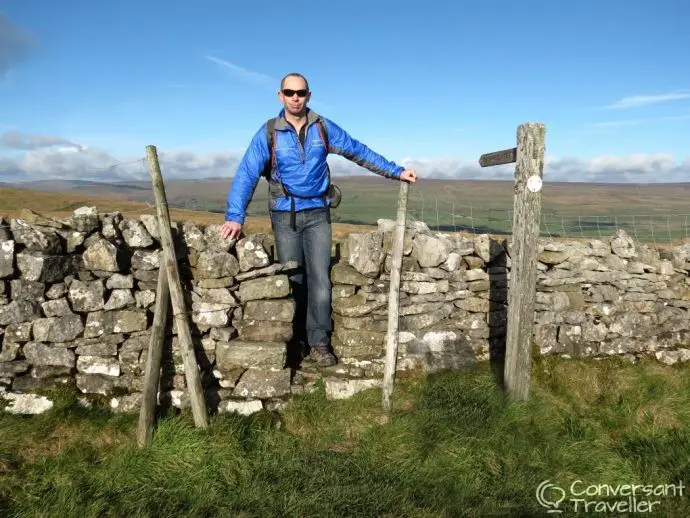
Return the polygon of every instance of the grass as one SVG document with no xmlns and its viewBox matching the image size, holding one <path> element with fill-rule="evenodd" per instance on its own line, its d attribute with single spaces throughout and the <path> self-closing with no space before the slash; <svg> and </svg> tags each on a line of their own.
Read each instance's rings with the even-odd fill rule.
<svg viewBox="0 0 690 518">
<path fill-rule="evenodd" d="M 60 394 L 52 411 L 33 417 L 0 415 L 0 516 L 100 516 L 233 516 L 388 516 L 392 517 L 485 516 L 525 516 L 546 515 L 535 499 L 537 485 L 547 479 L 566 488 L 578 478 L 587 484 L 690 484 L 690 367 L 666 367 L 653 363 L 631 364 L 614 359 L 602 361 L 541 358 L 534 365 L 532 399 L 527 403 L 509 404 L 505 402 L 488 365 L 480 364 L 467 371 L 398 379 L 394 396 L 394 414 L 389 424 L 380 424 L 380 390 L 372 389 L 345 401 L 327 401 L 323 390 L 296 398 L 282 415 L 263 412 L 247 417 L 229 414 L 214 416 L 208 429 L 196 430 L 188 412 L 161 420 L 149 449 L 139 451 L 135 444 L 137 413 L 112 416 L 105 410 L 81 408 L 69 394 Z M 657 497 L 656 516 L 690 516 L 690 499 L 684 497 Z"/>
</svg>

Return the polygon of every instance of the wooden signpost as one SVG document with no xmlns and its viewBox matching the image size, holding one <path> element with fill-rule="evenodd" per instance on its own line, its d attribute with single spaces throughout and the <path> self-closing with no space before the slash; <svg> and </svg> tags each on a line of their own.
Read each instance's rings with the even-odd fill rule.
<svg viewBox="0 0 690 518">
<path fill-rule="evenodd" d="M 519 126 L 517 132 L 517 147 L 482 155 L 479 160 L 480 167 L 487 167 L 511 163 L 516 163 L 511 265 L 509 282 L 506 351 L 504 377 L 507 394 L 511 399 L 523 401 L 529 398 L 531 367 L 531 348 L 534 319 L 534 310 L 537 275 L 537 262 L 541 196 L 545 149 L 545 126 L 541 123 L 526 123 Z"/>
</svg>

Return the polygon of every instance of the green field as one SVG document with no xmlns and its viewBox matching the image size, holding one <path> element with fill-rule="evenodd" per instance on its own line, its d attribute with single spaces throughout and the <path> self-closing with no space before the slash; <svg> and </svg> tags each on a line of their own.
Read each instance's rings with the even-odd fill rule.
<svg viewBox="0 0 690 518">
<path fill-rule="evenodd" d="M 617 228 L 623 228 L 638 241 L 648 243 L 666 243 L 690 237 L 690 210 L 688 203 L 690 184 L 620 184 L 550 183 L 546 180 L 542 192 L 542 218 L 540 226 L 542 235 L 558 237 L 607 237 L 613 235 Z M 408 205 L 408 218 L 426 222 L 432 229 L 500 234 L 510 233 L 513 219 L 513 181 L 443 180 L 422 178 L 410 191 Z M 333 181 L 341 187 L 343 198 L 341 206 L 332 213 L 335 222 L 372 225 L 380 218 L 395 218 L 398 188 L 397 182 L 370 175 L 335 177 Z M 225 201 L 231 178 L 193 180 L 165 180 L 169 204 L 174 207 L 220 213 L 225 212 Z M 153 195 L 147 182 L 116 184 L 101 184 L 77 182 L 38 182 L 32 185 L 37 189 L 56 190 L 76 194 L 125 197 L 132 200 L 153 201 Z M 267 214 L 267 183 L 261 179 L 248 209 L 250 215 L 263 216 Z"/>
<path fill-rule="evenodd" d="M 547 480 L 565 489 L 580 479 L 582 486 L 651 485 L 684 484 L 683 495 L 647 496 L 638 492 L 637 500 L 659 501 L 648 516 L 685 517 L 690 515 L 690 365 L 666 367 L 655 362 L 637 364 L 615 359 L 602 361 L 541 358 L 534 363 L 532 400 L 523 404 L 507 404 L 487 362 L 465 371 L 396 380 L 392 421 L 381 425 L 381 391 L 373 388 L 345 401 L 326 400 L 324 390 L 295 398 L 282 415 L 263 411 L 250 417 L 226 414 L 213 417 L 208 430 L 195 430 L 189 411 L 160 421 L 149 450 L 137 450 L 135 439 L 138 413 L 111 415 L 107 410 L 78 406 L 75 396 L 61 393 L 53 410 L 31 418 L 0 414 L 0 516 L 7 517 L 250 517 L 425 517 L 548 516 L 535 497 L 540 483 Z M 629 498 L 601 493 L 583 497 L 613 506 Z M 560 509 L 573 510 L 575 496 L 569 494 Z M 621 516 L 628 514 L 591 511 L 580 515 Z M 560 495 L 554 492 L 545 495 L 552 500 Z"/>
</svg>

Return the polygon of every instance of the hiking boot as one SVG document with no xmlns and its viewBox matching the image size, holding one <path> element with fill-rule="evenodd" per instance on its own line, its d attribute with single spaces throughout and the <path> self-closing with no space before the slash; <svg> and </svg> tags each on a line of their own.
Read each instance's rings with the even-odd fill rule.
<svg viewBox="0 0 690 518">
<path fill-rule="evenodd" d="M 327 367 L 335 365 L 337 362 L 337 360 L 326 345 L 315 345 L 311 346 L 311 350 L 309 356 L 319 367 Z"/>
</svg>

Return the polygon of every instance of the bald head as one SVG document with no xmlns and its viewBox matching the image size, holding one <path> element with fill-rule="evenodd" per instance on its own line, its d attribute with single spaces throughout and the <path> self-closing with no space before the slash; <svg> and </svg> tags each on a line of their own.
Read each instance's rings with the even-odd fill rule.
<svg viewBox="0 0 690 518">
<path fill-rule="evenodd" d="M 309 89 L 308 81 L 305 76 L 297 72 L 293 72 L 286 75 L 282 78 L 280 85 L 281 92 L 285 87 L 286 81 L 291 78 L 300 79 L 303 83 L 303 88 Z"/>
</svg>

